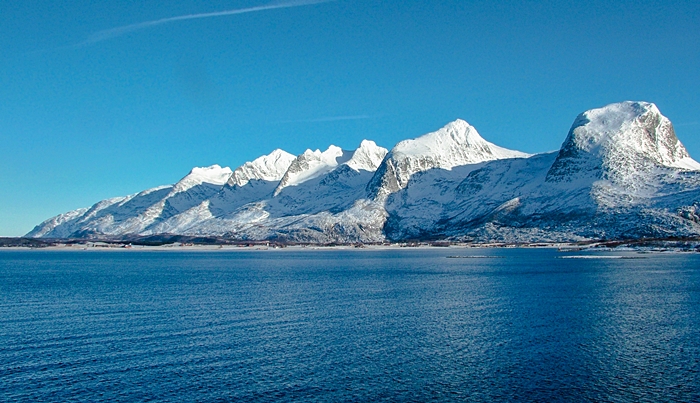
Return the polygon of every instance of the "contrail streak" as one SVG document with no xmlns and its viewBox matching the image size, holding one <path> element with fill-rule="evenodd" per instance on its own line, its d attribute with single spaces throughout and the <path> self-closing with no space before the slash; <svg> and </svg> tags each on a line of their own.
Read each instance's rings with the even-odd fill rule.
<svg viewBox="0 0 700 403">
<path fill-rule="evenodd" d="M 214 12 L 184 15 L 143 22 L 100 31 L 91 35 L 84 41 L 73 46 L 80 47 L 90 45 L 117 37 L 136 31 L 156 26 L 179 21 L 234 15 L 275 9 L 296 7 L 329 2 L 336 0 L 288 0 L 286 1 L 276 1 L 260 6 Z"/>
</svg>

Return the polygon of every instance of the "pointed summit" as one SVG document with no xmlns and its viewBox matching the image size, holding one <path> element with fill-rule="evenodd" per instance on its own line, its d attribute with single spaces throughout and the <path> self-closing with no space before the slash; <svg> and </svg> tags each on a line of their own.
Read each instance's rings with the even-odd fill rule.
<svg viewBox="0 0 700 403">
<path fill-rule="evenodd" d="M 388 150 L 377 145 L 374 141 L 368 140 L 363 140 L 358 148 L 354 152 L 350 160 L 348 160 L 345 164 L 357 171 L 363 170 L 373 172 L 377 169 L 388 152 Z"/>
<path fill-rule="evenodd" d="M 447 169 L 456 166 L 503 158 L 526 157 L 528 154 L 503 148 L 486 141 L 479 134 L 475 128 L 463 120 L 459 119 L 449 123 L 439 130 L 414 139 L 405 140 L 398 143 L 390 152 L 392 157 L 396 158 L 401 156 L 414 157 L 420 159 L 432 159 L 434 164 L 430 168 L 437 167 Z"/>
<path fill-rule="evenodd" d="M 473 126 L 469 125 L 466 121 L 459 119 L 448 124 L 439 130 L 414 139 L 401 141 L 390 151 L 370 182 L 367 188 L 372 198 L 384 196 L 404 188 L 413 174 L 435 168 L 450 169 L 457 166 L 472 164 L 493 160 L 509 158 L 527 158 L 529 154 L 503 148 L 484 140 Z"/>
<path fill-rule="evenodd" d="M 266 155 L 264 155 L 252 161 L 246 162 L 235 170 L 228 181 L 228 186 L 244 186 L 251 180 L 279 181 L 294 160 L 295 156 L 281 149 L 277 149 Z"/>
</svg>

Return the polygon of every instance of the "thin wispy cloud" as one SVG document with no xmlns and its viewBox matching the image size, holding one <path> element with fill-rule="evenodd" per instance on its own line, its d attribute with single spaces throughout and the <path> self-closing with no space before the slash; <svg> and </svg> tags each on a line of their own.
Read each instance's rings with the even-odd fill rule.
<svg viewBox="0 0 700 403">
<path fill-rule="evenodd" d="M 338 121 L 359 120 L 372 119 L 378 117 L 371 115 L 349 115 L 345 116 L 332 116 L 315 118 L 305 119 L 285 120 L 277 122 L 279 123 L 307 123 L 330 122 Z"/>
<path fill-rule="evenodd" d="M 80 47 L 87 46 L 128 34 L 137 31 L 161 25 L 182 21 L 235 15 L 276 9 L 297 7 L 329 2 L 337 0 L 278 0 L 264 5 L 252 7 L 227 10 L 213 12 L 192 14 L 170 17 L 117 27 L 96 32 L 83 41 L 71 47 Z"/>
</svg>

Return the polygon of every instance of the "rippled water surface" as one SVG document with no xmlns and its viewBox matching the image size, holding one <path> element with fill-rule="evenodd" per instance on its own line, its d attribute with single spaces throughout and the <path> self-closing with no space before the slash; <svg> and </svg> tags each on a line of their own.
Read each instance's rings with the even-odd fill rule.
<svg viewBox="0 0 700 403">
<path fill-rule="evenodd" d="M 558 259 L 563 253 L 544 249 L 461 250 L 436 248 L 428 250 L 337 251 L 163 252 L 0 252 L 0 401 L 184 401 L 188 402 L 241 401 L 610 401 L 617 402 L 700 401 L 700 256 L 695 254 L 645 254 L 642 259 Z M 456 259 L 447 255 L 490 255 L 496 258 Z"/>
</svg>

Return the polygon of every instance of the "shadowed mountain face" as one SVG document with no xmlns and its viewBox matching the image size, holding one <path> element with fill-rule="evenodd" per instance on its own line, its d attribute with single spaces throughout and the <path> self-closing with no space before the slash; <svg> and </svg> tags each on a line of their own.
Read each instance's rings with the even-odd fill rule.
<svg viewBox="0 0 700 403">
<path fill-rule="evenodd" d="M 234 170 L 219 167 L 197 168 L 175 185 L 156 188 L 130 196 L 105 200 L 87 209 L 80 209 L 56 216 L 40 224 L 26 236 L 56 238 L 174 234 L 198 236 L 220 236 L 243 240 L 282 240 L 316 243 L 339 242 L 379 242 L 387 240 L 436 239 L 522 242 L 700 235 L 700 165 L 691 158 L 676 136 L 671 123 L 651 102 L 624 102 L 584 112 L 576 118 L 559 152 L 530 155 L 497 146 L 484 140 L 473 127 L 460 119 L 433 133 L 399 143 L 389 151 L 365 139 L 357 150 L 347 151 L 331 145 L 325 152 L 308 150 L 297 157 L 278 149 Z"/>
</svg>

